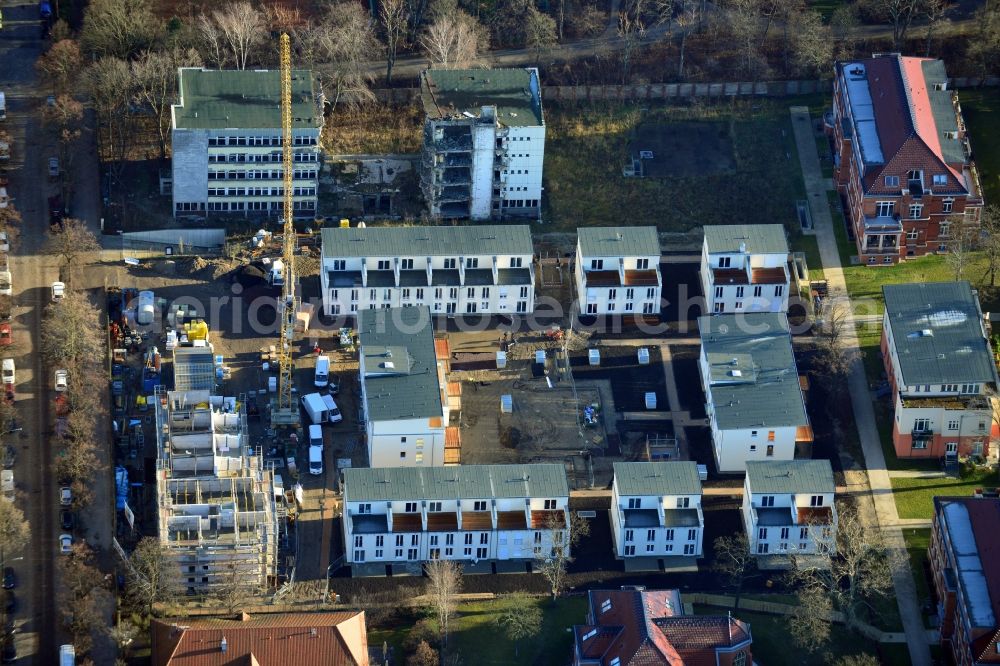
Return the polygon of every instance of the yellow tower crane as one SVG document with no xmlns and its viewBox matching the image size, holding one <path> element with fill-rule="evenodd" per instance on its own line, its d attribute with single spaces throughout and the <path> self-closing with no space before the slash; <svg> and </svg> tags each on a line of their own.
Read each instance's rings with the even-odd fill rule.
<svg viewBox="0 0 1000 666">
<path fill-rule="evenodd" d="M 290 38 L 285 33 L 280 38 L 281 102 L 284 201 L 283 206 L 284 223 L 283 234 L 283 280 L 281 301 L 277 304 L 281 324 L 278 349 L 279 376 L 277 402 L 271 405 L 271 426 L 299 426 L 299 411 L 293 399 L 293 362 L 292 355 L 295 332 L 296 314 L 299 308 L 299 301 L 296 291 L 296 279 L 294 267 L 294 257 L 297 241 L 293 220 L 293 174 L 292 97 L 291 84 L 292 80 Z"/>
</svg>

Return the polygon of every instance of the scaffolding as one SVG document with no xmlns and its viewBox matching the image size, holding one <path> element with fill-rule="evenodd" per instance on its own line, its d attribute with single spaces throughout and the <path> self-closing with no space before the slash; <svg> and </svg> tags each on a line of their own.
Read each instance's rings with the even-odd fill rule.
<svg viewBox="0 0 1000 666">
<path fill-rule="evenodd" d="M 279 523 L 275 500 L 273 471 L 261 464 L 261 454 L 248 445 L 245 396 L 231 397 L 214 396 L 208 391 L 167 391 L 160 385 L 154 395 L 158 441 L 157 494 L 159 540 L 174 563 L 181 585 L 196 593 L 233 585 L 242 585 L 262 591 L 273 587 L 277 563 Z"/>
</svg>

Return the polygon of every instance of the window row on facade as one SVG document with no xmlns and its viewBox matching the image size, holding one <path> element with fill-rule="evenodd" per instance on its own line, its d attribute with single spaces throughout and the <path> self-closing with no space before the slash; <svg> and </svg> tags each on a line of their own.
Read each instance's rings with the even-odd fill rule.
<svg viewBox="0 0 1000 666">
<path fill-rule="evenodd" d="M 239 201 L 231 202 L 227 201 L 217 202 L 175 202 L 175 208 L 176 212 L 230 212 L 261 211 L 278 211 L 283 210 L 284 205 L 283 201 L 266 200 L 262 201 L 251 201 Z M 312 200 L 293 201 L 293 210 L 310 211 L 316 209 L 316 201 Z"/>
<path fill-rule="evenodd" d="M 283 163 L 283 155 L 279 152 L 273 153 L 227 153 L 223 154 L 215 153 L 208 154 L 208 160 L 209 164 L 218 163 Z M 315 152 L 305 153 L 297 152 L 293 154 L 293 162 L 319 162 L 319 154 Z"/>
<path fill-rule="evenodd" d="M 283 169 L 277 169 L 273 170 L 246 170 L 208 171 L 207 176 L 207 180 L 282 180 L 284 177 Z M 317 170 L 313 169 L 297 169 L 293 171 L 293 179 L 298 180 L 315 180 L 317 176 Z"/>
<path fill-rule="evenodd" d="M 240 136 L 216 136 L 208 138 L 208 145 L 211 147 L 232 146 L 230 147 L 251 146 L 258 146 L 262 147 L 269 146 L 283 146 L 283 140 L 280 135 L 270 136 Z M 318 137 L 305 135 L 293 135 L 293 145 L 298 146 L 313 146 L 318 145 Z"/>
</svg>

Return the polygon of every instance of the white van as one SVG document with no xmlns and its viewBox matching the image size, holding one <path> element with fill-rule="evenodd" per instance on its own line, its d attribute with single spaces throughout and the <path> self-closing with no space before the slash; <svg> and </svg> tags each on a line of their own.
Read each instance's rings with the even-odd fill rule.
<svg viewBox="0 0 1000 666">
<path fill-rule="evenodd" d="M 323 450 L 322 446 L 309 446 L 309 472 L 313 475 L 321 475 L 323 472 Z"/>
<path fill-rule="evenodd" d="M 326 406 L 320 394 L 316 393 L 311 393 L 302 396 L 300 400 L 303 407 L 307 413 L 312 424 L 321 424 L 329 421 L 329 414 Z"/>
<path fill-rule="evenodd" d="M 342 421 L 343 417 L 333 397 L 327 394 L 323 394 L 321 397 L 326 408 L 328 422 L 333 423 L 337 423 Z"/>
<path fill-rule="evenodd" d="M 0 271 L 0 295 L 5 295 L 9 296 L 12 295 L 12 278 L 11 271 Z"/>
<path fill-rule="evenodd" d="M 322 426 L 314 424 L 308 426 L 308 442 L 310 446 L 318 446 L 322 448 L 324 444 Z"/>
<path fill-rule="evenodd" d="M 8 358 L 2 360 L 2 378 L 4 384 L 15 384 L 15 363 L 13 359 Z"/>
<path fill-rule="evenodd" d="M 319 355 L 316 360 L 314 379 L 314 385 L 319 388 L 327 387 L 329 381 L 330 361 L 329 356 L 323 355 Z"/>
</svg>

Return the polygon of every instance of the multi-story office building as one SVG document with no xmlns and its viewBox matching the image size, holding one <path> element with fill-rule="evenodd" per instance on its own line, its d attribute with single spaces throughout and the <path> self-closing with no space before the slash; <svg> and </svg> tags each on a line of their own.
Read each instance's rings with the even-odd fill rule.
<svg viewBox="0 0 1000 666">
<path fill-rule="evenodd" d="M 448 467 L 353 469 L 343 470 L 343 524 L 346 559 L 355 575 L 377 575 L 409 572 L 418 574 L 422 562 L 434 559 L 460 560 L 467 571 L 482 573 L 527 571 L 531 562 L 551 555 L 554 548 L 568 548 L 569 492 L 564 466 L 554 464 L 527 464 L 519 465 L 469 465 Z"/>
<path fill-rule="evenodd" d="M 713 225 L 705 227 L 701 267 L 701 278 L 706 304 L 705 313 L 762 312 L 787 312 L 790 287 L 790 275 L 788 269 L 789 252 L 784 227 L 779 224 L 761 225 Z"/>
<path fill-rule="evenodd" d="M 198 68 L 180 68 L 179 73 L 179 103 L 172 106 L 172 191 L 174 216 L 204 217 L 213 215 L 278 216 L 282 214 L 284 196 L 282 130 L 280 102 L 280 70 L 210 70 Z M 294 168 L 294 214 L 299 217 L 315 216 L 317 202 L 318 174 L 321 166 L 319 140 L 323 119 L 321 102 L 310 71 L 297 70 L 292 73 Z"/>
<path fill-rule="evenodd" d="M 421 74 L 421 98 L 425 114 L 422 178 L 422 189 L 432 217 L 481 220 L 514 217 L 539 217 L 541 209 L 545 132 L 538 71 L 535 67 L 518 69 L 426 70 Z"/>
<path fill-rule="evenodd" d="M 366 310 L 395 307 L 427 306 L 434 315 L 526 314 L 533 311 L 535 278 L 532 241 L 529 227 L 522 225 L 487 225 L 483 226 L 377 227 L 328 228 L 322 230 L 322 268 L 320 275 L 324 312 L 329 316 L 354 314 Z"/>
<path fill-rule="evenodd" d="M 659 237 L 655 227 L 583 227 L 578 230 L 575 269 L 575 276 L 580 312 L 585 315 L 601 315 L 610 314 L 659 316 L 661 303 L 662 281 L 659 269 L 660 251 Z"/>
</svg>

